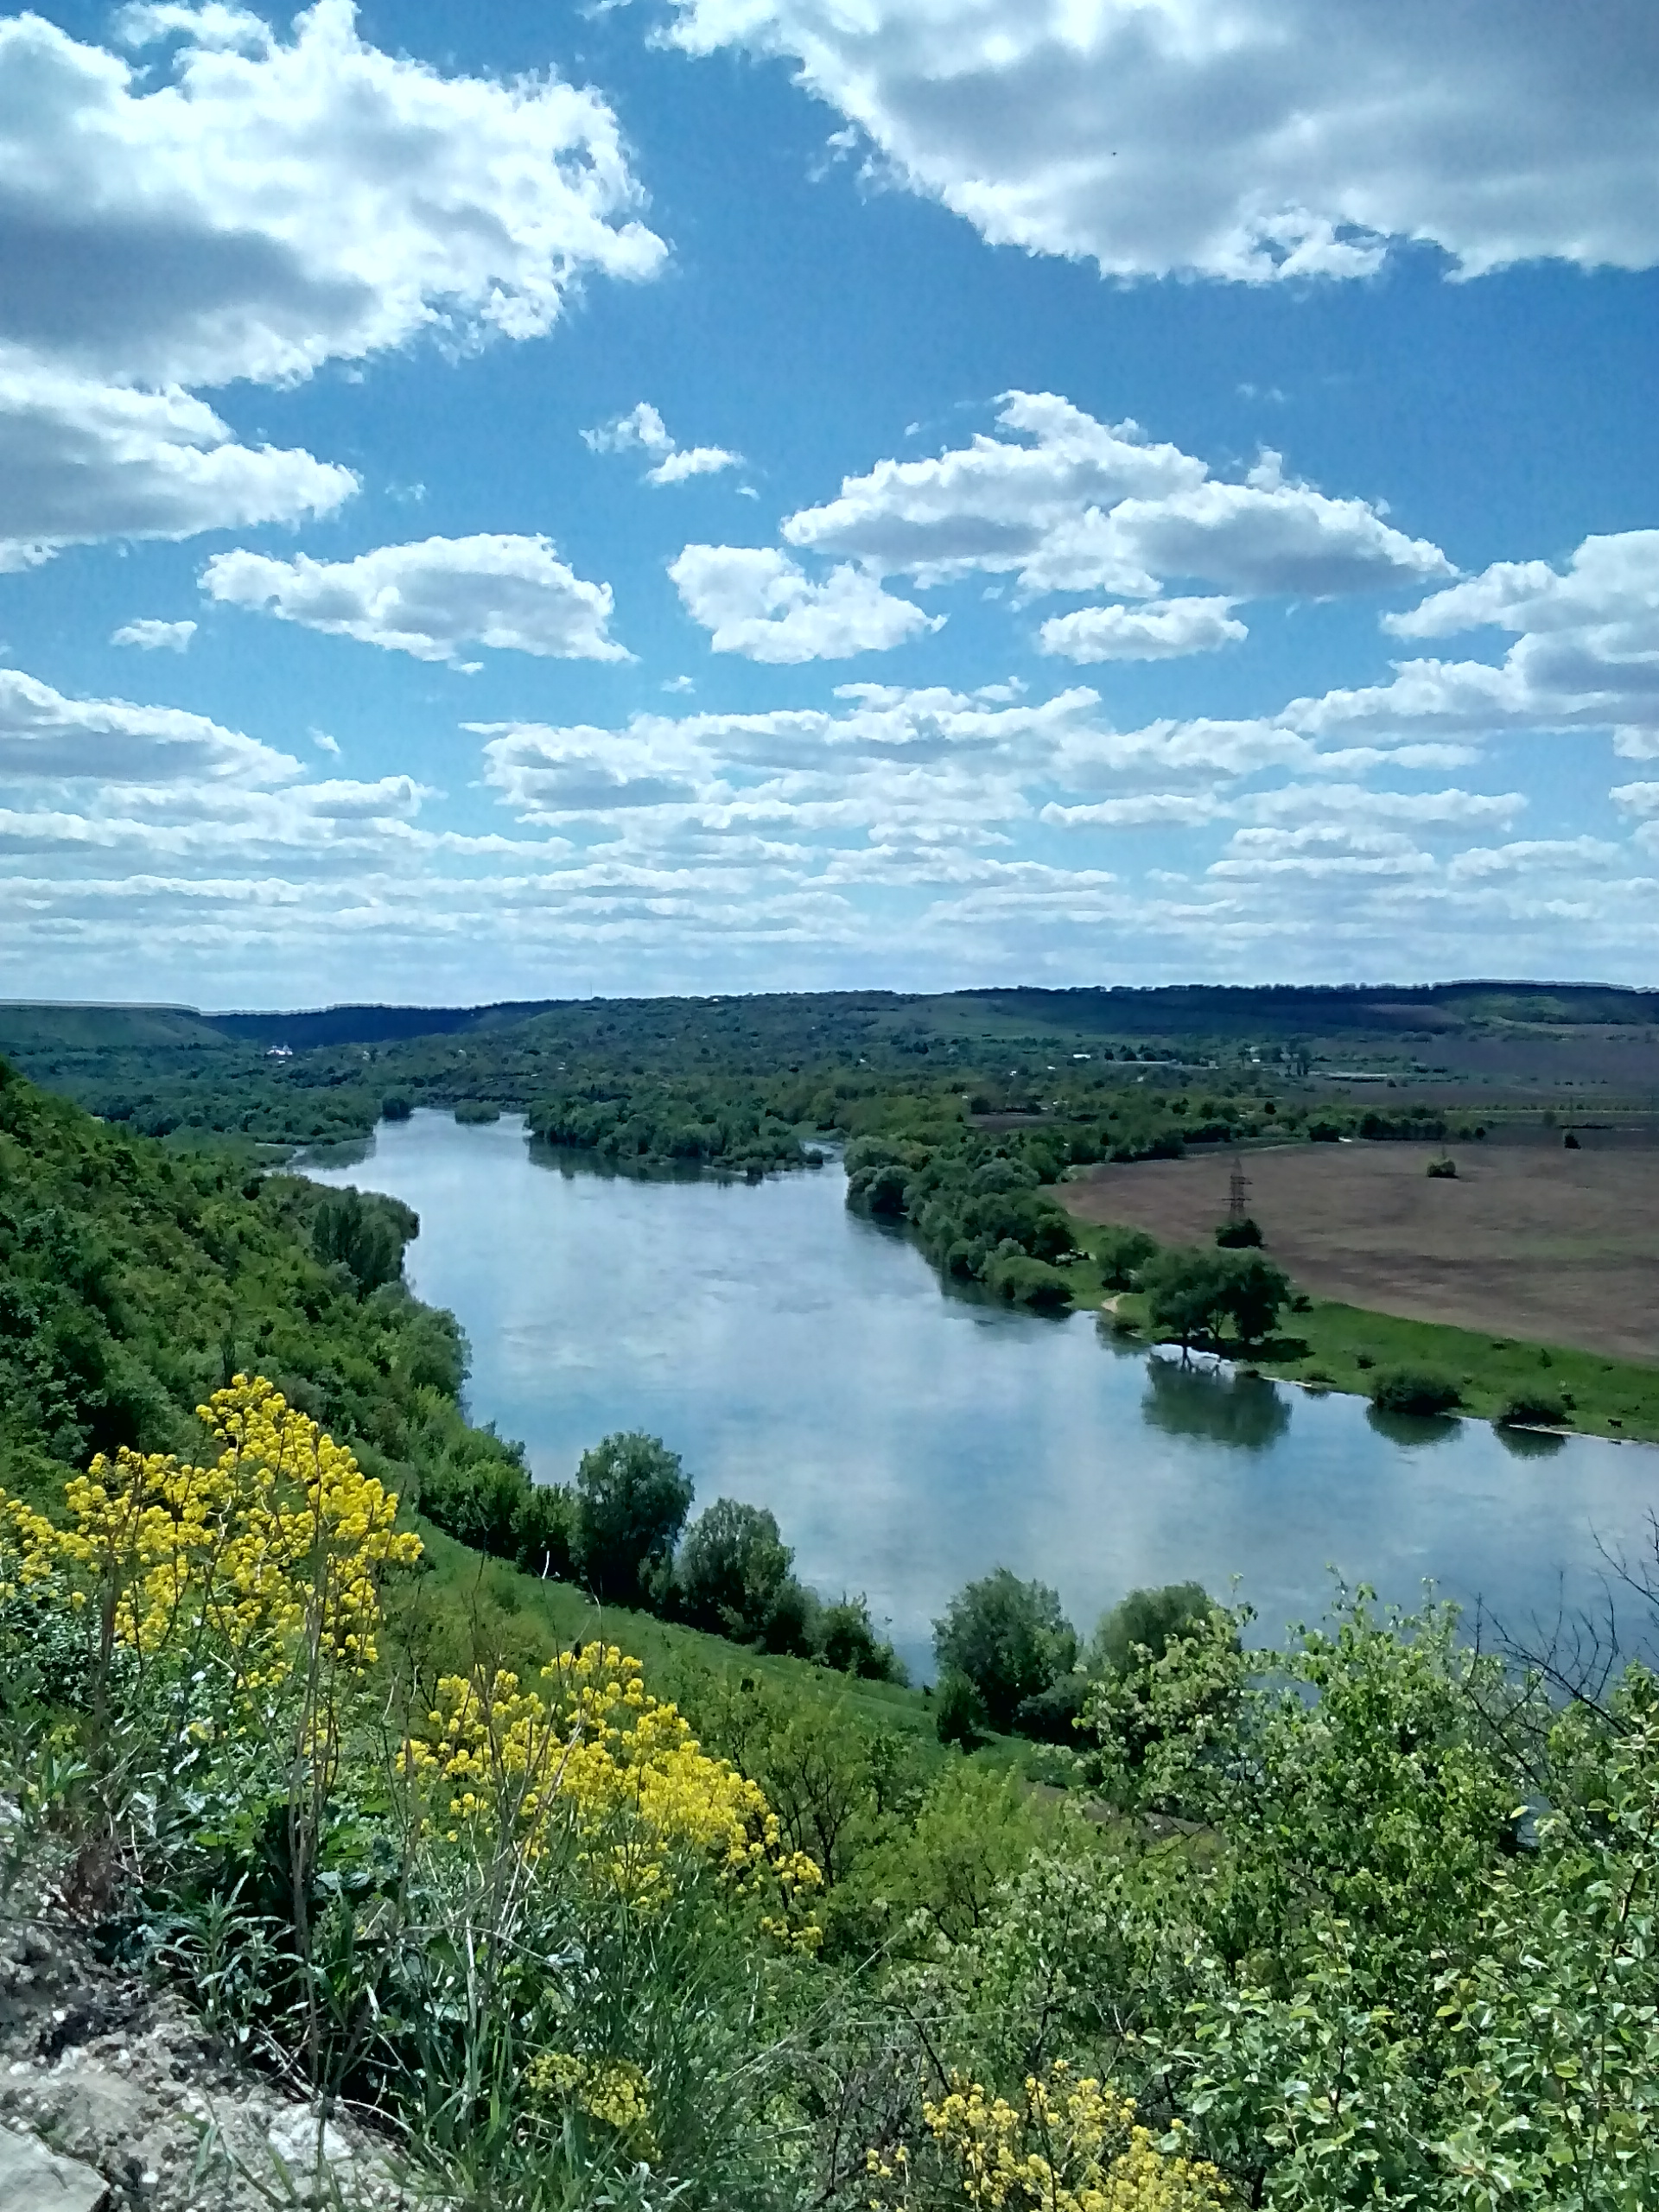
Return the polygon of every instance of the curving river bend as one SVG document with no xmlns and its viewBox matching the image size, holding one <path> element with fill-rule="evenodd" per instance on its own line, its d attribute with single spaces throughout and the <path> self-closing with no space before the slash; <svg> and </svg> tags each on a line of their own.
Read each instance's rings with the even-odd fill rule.
<svg viewBox="0 0 1659 2212">
<path fill-rule="evenodd" d="M 1103 1344 L 1090 1314 L 1046 1321 L 942 1294 L 936 1275 L 901 1235 L 847 1213 L 839 1168 L 779 1176 L 756 1185 L 626 1178 L 531 1144 L 517 1118 L 474 1128 L 424 1111 L 381 1128 L 365 1154 L 302 1163 L 315 1180 L 388 1192 L 420 1212 L 408 1276 L 419 1296 L 456 1313 L 474 1348 L 469 1413 L 524 1442 L 538 1478 L 569 1479 L 582 1448 L 616 1428 L 645 1428 L 682 1452 L 702 1507 L 722 1494 L 772 1507 L 806 1580 L 829 1594 L 861 1589 L 919 1679 L 931 1672 L 930 1622 L 961 1584 L 1001 1563 L 1056 1585 L 1081 1630 L 1129 1586 L 1192 1578 L 1223 1595 L 1235 1576 L 1266 1637 L 1325 1610 L 1332 1569 L 1410 1605 L 1425 1579 L 1515 1632 L 1604 1599 L 1609 1553 L 1651 1551 L 1649 1516 L 1659 1510 L 1659 1447 L 1500 1436 L 1477 1421 L 1378 1426 L 1363 1402 L 1217 1373 Z"/>
</svg>

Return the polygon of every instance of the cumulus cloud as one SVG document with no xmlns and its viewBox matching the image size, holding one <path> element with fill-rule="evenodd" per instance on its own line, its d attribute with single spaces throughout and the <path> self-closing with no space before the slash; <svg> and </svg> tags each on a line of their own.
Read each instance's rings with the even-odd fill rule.
<svg viewBox="0 0 1659 2212">
<path fill-rule="evenodd" d="M 180 539 L 212 528 L 292 522 L 334 512 L 357 490 L 354 474 L 302 450 L 243 446 L 207 404 L 183 391 L 142 391 L 109 385 L 52 366 L 24 362 L 0 349 L 0 569 L 33 565 L 67 545 L 110 537 Z"/>
<path fill-rule="evenodd" d="M 627 651 L 607 633 L 613 606 L 610 586 L 577 578 L 543 537 L 480 535 L 457 540 L 435 537 L 416 543 L 383 547 L 342 563 L 320 562 L 303 555 L 286 562 L 241 550 L 213 556 L 201 573 L 202 588 L 215 600 L 429 660 L 454 662 L 467 643 L 559 658 L 626 659 Z"/>
<path fill-rule="evenodd" d="M 1439 548 L 1394 529 L 1363 499 L 1332 497 L 1285 479 L 1278 454 L 1266 454 L 1241 484 L 1213 479 L 1203 460 L 1147 440 L 1133 421 L 1107 426 L 1054 394 L 1004 394 L 996 421 L 1007 437 L 976 436 L 970 446 L 920 461 L 882 461 L 864 476 L 844 480 L 837 499 L 788 517 L 782 533 L 792 546 L 857 560 L 875 572 L 908 574 L 925 585 L 976 572 L 1015 574 L 1021 595 L 1098 590 L 1152 600 L 1170 577 L 1204 579 L 1235 597 L 1327 596 L 1433 582 L 1456 573 Z M 1048 651 L 1070 652 L 1071 643 L 1141 641 L 1159 655 L 1209 649 L 1244 634 L 1217 628 L 1228 616 L 1223 601 L 1179 601 L 1182 613 L 1147 628 L 1126 620 L 1122 609 L 1085 610 L 1044 632 Z M 1153 657 L 1076 652 L 1073 658 Z"/>
<path fill-rule="evenodd" d="M 658 455 L 657 464 L 646 472 L 645 481 L 658 487 L 681 482 L 700 475 L 716 474 L 741 463 L 741 454 L 712 445 L 681 448 L 668 431 L 658 410 L 642 400 L 631 411 L 607 424 L 582 433 L 583 442 L 595 453 L 619 453 L 638 450 Z"/>
<path fill-rule="evenodd" d="M 111 636 L 111 644 L 134 646 L 144 651 L 169 650 L 181 654 L 187 651 L 198 626 L 193 620 L 168 620 L 152 618 L 140 618 L 118 627 Z"/>
<path fill-rule="evenodd" d="M 1247 626 L 1230 614 L 1232 601 L 1224 598 L 1192 598 L 1147 602 L 1134 607 L 1119 605 L 1090 607 L 1044 621 L 1038 634 L 1041 651 L 1081 664 L 1120 660 L 1151 660 L 1218 650 L 1248 636 Z"/>
<path fill-rule="evenodd" d="M 641 200 L 613 113 L 599 96 L 548 76 L 505 79 L 452 76 L 364 43 L 350 0 L 320 0 L 296 19 L 290 40 L 258 40 L 240 11 L 133 10 L 125 20 L 130 36 L 184 30 L 168 82 L 149 86 L 124 60 L 27 13 L 0 25 L 0 340 L 116 380 L 203 385 L 301 378 L 330 358 L 358 359 L 430 329 L 454 338 L 531 336 L 552 327 L 569 288 L 587 273 L 644 278 L 660 267 L 664 248 L 638 218 Z"/>
<path fill-rule="evenodd" d="M 1433 243 L 1467 276 L 1541 257 L 1638 270 L 1659 260 L 1659 202 L 1651 190 L 1659 107 L 1659 43 L 1648 0 L 1599 0 L 1588 15 L 1541 0 L 1470 0 L 1452 12 L 1422 0 L 1334 12 L 1313 0 L 869 0 L 855 10 L 830 0 L 677 0 L 671 36 L 694 54 L 734 46 L 790 60 L 805 87 L 854 125 L 887 176 L 954 209 L 992 242 L 1094 261 L 1103 272 L 1132 277 L 1185 272 L 1248 283 L 1370 275 L 1396 239 Z"/>
<path fill-rule="evenodd" d="M 19 671 L 0 670 L 0 779 L 31 783 L 91 780 L 107 785 L 159 784 L 175 787 L 226 784 L 260 785 L 284 782 L 300 772 L 296 760 L 206 717 L 170 708 L 151 708 L 118 700 L 75 699 Z"/>
<path fill-rule="evenodd" d="M 547 76 L 505 81 L 449 76 L 361 41 L 350 0 L 317 0 L 283 41 L 249 12 L 226 5 L 130 7 L 119 25 L 129 43 L 173 42 L 162 80 L 29 13 L 0 22 L 0 566 L 23 566 L 72 543 L 107 537 L 181 537 L 206 529 L 294 521 L 334 511 L 356 487 L 352 473 L 299 451 L 246 448 L 188 387 L 302 379 L 330 359 L 357 359 L 428 333 L 449 346 L 543 334 L 583 276 L 649 277 L 665 251 L 639 216 L 641 200 L 613 113 L 598 96 Z"/>
<path fill-rule="evenodd" d="M 685 547 L 668 569 L 688 613 L 711 633 L 711 649 L 768 663 L 792 664 L 890 649 L 919 634 L 941 627 L 944 618 L 931 618 L 914 604 L 885 593 L 877 581 L 849 563 L 836 567 L 822 583 L 810 580 L 797 563 L 776 550 L 691 544 Z"/>
</svg>

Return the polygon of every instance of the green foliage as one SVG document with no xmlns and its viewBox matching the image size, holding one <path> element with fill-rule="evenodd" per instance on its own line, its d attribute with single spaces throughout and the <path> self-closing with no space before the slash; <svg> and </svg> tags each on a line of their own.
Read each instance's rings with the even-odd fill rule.
<svg viewBox="0 0 1659 2212">
<path fill-rule="evenodd" d="M 1382 1412 L 1399 1414 L 1430 1416 L 1450 1413 L 1460 1404 L 1460 1389 L 1451 1377 L 1427 1370 L 1398 1367 L 1378 1371 L 1371 1392 L 1372 1402 Z"/>
<path fill-rule="evenodd" d="M 1240 1249 L 1259 1248 L 1263 1243 L 1262 1233 L 1258 1224 L 1249 1216 L 1236 1220 L 1230 1220 L 1218 1225 L 1215 1232 L 1215 1243 L 1219 1248 L 1226 1249 Z"/>
<path fill-rule="evenodd" d="M 1457 1179 L 1458 1169 L 1455 1160 L 1447 1155 L 1430 1160 L 1427 1166 L 1426 1173 L 1430 1179 Z"/>
<path fill-rule="evenodd" d="M 1206 1624 L 1214 1604 L 1200 1584 L 1190 1582 L 1133 1590 L 1102 1618 L 1090 1647 L 1090 1665 L 1097 1673 L 1128 1674 L 1142 1649 L 1155 1661 L 1162 1658 L 1172 1640 Z"/>
<path fill-rule="evenodd" d="M 1022 1582 L 1007 1569 L 1001 1568 L 967 1586 L 953 1599 L 944 1617 L 934 1624 L 934 1649 L 942 1672 L 964 1675 L 979 1693 L 992 1726 L 1006 1732 L 1022 1701 L 1039 1695 L 1073 1666 L 1078 1648 L 1075 1631 L 1064 1618 L 1057 1592 L 1036 1581 Z"/>
<path fill-rule="evenodd" d="M 399 1279 L 403 1271 L 404 1245 L 419 1234 L 419 1220 L 413 1211 L 396 1199 L 378 1194 L 364 1194 L 350 1187 L 327 1192 L 315 1206 L 311 1226 L 313 1249 L 321 1261 L 344 1266 L 362 1295 Z"/>
<path fill-rule="evenodd" d="M 500 1109 L 489 1102 L 475 1099 L 466 1099 L 458 1103 L 454 1109 L 454 1117 L 457 1123 L 465 1126 L 487 1125 L 500 1120 Z"/>
<path fill-rule="evenodd" d="M 954 1667 L 943 1669 L 934 1689 L 935 1729 L 940 1743 L 971 1751 L 991 1725 L 985 1700 L 977 1685 L 967 1674 Z"/>
<path fill-rule="evenodd" d="M 388 1122 L 397 1122 L 411 1118 L 412 1109 L 410 1100 L 401 1093 L 392 1093 L 384 1096 L 380 1103 L 380 1118 Z"/>
<path fill-rule="evenodd" d="M 1498 1418 L 1503 1425 L 1548 1427 L 1563 1427 L 1568 1416 L 1568 1410 L 1561 1394 L 1534 1389 L 1516 1392 L 1508 1398 Z"/>
<path fill-rule="evenodd" d="M 1111 1225 L 1099 1231 L 1093 1241 L 1092 1252 L 1104 1288 L 1109 1292 L 1135 1288 L 1140 1271 L 1159 1249 L 1155 1240 L 1145 1232 L 1131 1228 Z"/>
<path fill-rule="evenodd" d="M 793 1551 L 783 1542 L 775 1517 L 768 1510 L 721 1498 L 697 1518 L 687 1531 L 673 1569 L 676 1611 L 694 1625 L 771 1649 L 798 1650 L 804 1645 L 807 1618 L 807 1597 L 792 1573 Z"/>
<path fill-rule="evenodd" d="M 601 1600 L 630 1605 L 650 1602 L 666 1588 L 676 1545 L 692 1503 L 694 1491 L 678 1457 L 658 1439 L 633 1432 L 612 1435 L 582 1454 L 576 1474 L 574 1549 L 576 1572 Z"/>
<path fill-rule="evenodd" d="M 1140 1284 L 1146 1294 L 1149 1324 L 1160 1337 L 1175 1338 L 1185 1351 L 1197 1343 L 1219 1343 L 1227 1329 L 1246 1350 L 1258 1344 L 1271 1333 L 1292 1292 L 1284 1273 L 1258 1253 L 1171 1247 L 1142 1268 Z"/>
</svg>

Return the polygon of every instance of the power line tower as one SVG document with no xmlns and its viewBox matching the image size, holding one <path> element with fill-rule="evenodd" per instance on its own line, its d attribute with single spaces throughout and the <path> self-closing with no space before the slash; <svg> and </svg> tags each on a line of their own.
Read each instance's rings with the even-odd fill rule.
<svg viewBox="0 0 1659 2212">
<path fill-rule="evenodd" d="M 1230 1174 L 1228 1217 L 1230 1224 L 1241 1223 L 1248 1217 L 1246 1194 L 1251 1184 L 1243 1172 L 1241 1156 L 1235 1151 Z"/>
</svg>

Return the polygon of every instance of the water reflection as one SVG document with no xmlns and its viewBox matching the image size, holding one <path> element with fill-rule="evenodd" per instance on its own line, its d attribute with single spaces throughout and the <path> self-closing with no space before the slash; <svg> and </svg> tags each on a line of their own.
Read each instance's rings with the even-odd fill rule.
<svg viewBox="0 0 1659 2212">
<path fill-rule="evenodd" d="M 1152 1427 L 1169 1435 L 1201 1438 L 1236 1448 L 1259 1452 L 1274 1444 L 1288 1428 L 1291 1413 L 1284 1395 L 1274 1383 L 1259 1376 L 1210 1364 L 1154 1356 L 1146 1362 L 1147 1391 L 1141 1403 L 1141 1417 Z"/>
<path fill-rule="evenodd" d="M 1404 1414 L 1369 1403 L 1366 1409 L 1367 1422 L 1378 1434 L 1405 1448 L 1415 1448 L 1449 1443 L 1462 1435 L 1465 1424 L 1454 1415 Z"/>
<path fill-rule="evenodd" d="M 1567 1440 L 1562 1435 L 1547 1431 L 1518 1427 L 1497 1422 L 1494 1427 L 1494 1433 L 1500 1445 L 1513 1457 L 1519 1459 L 1541 1459 L 1553 1458 L 1565 1447 Z"/>
</svg>

